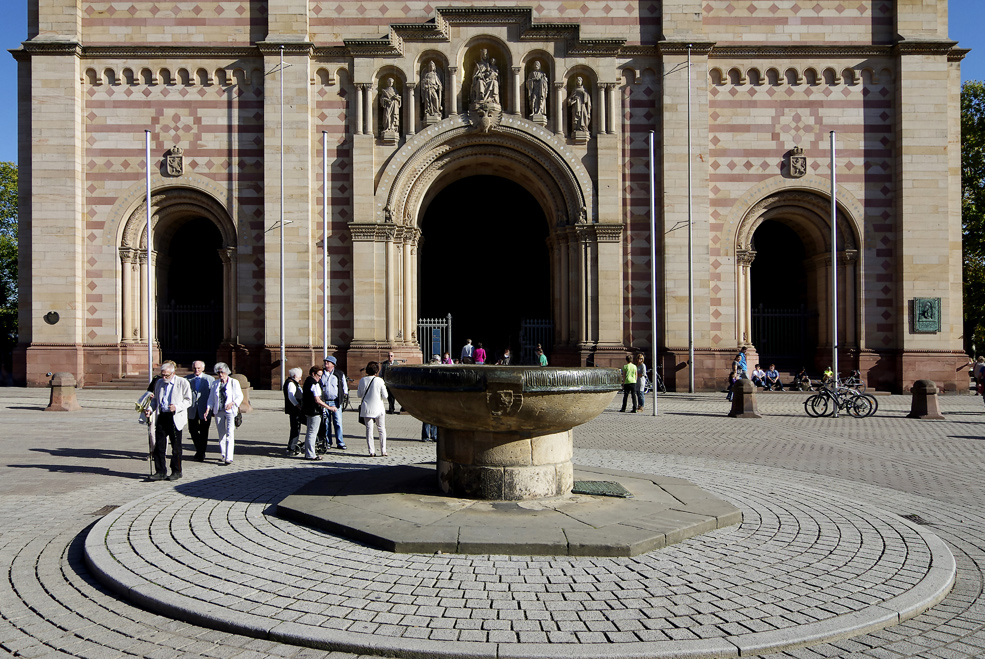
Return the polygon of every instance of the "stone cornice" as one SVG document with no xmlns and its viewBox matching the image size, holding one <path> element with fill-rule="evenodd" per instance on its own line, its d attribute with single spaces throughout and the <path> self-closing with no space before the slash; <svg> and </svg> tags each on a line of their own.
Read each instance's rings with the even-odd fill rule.
<svg viewBox="0 0 985 659">
<path fill-rule="evenodd" d="M 957 42 L 951 41 L 901 41 L 895 45 L 895 53 L 901 55 L 950 55 L 951 51 L 957 46 Z"/>
<path fill-rule="evenodd" d="M 968 49 L 955 48 L 948 52 L 948 62 L 959 62 L 963 60 L 972 49 Z"/>
<path fill-rule="evenodd" d="M 656 45 L 654 54 L 659 55 L 673 54 L 678 55 L 686 55 L 689 49 L 692 55 L 704 56 L 710 54 L 715 47 L 715 42 L 699 41 L 684 41 L 664 41 L 660 42 Z"/>
<path fill-rule="evenodd" d="M 312 42 L 294 42 L 262 41 L 255 44 L 260 53 L 264 55 L 278 55 L 282 46 L 286 55 L 306 55 L 311 56 L 314 46 Z"/>
<path fill-rule="evenodd" d="M 759 46 L 733 45 L 715 46 L 709 54 L 709 58 L 728 58 L 732 59 L 769 57 L 782 59 L 808 57 L 875 57 L 892 55 L 893 46 L 887 45 L 837 45 L 815 44 L 798 44 L 794 45 L 767 45 Z"/>
<path fill-rule="evenodd" d="M 72 41 L 24 41 L 21 48 L 30 56 L 43 55 L 65 56 L 70 55 L 78 57 L 82 55 L 82 47 L 78 42 Z"/>
</svg>

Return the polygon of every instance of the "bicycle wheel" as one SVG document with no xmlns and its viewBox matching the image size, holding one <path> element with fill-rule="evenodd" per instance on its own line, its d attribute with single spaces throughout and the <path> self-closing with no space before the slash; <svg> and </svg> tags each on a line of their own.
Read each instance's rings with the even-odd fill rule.
<svg viewBox="0 0 985 659">
<path fill-rule="evenodd" d="M 848 410 L 851 415 L 857 418 L 864 418 L 871 415 L 872 411 L 872 402 L 870 398 L 863 395 L 853 397 L 849 402 Z"/>
<path fill-rule="evenodd" d="M 342 399 L 342 402 L 341 409 L 343 412 L 347 410 L 349 408 L 350 404 L 350 399 L 349 394 L 345 394 Z"/>
<path fill-rule="evenodd" d="M 878 409 L 878 399 L 870 394 L 863 394 L 863 397 L 870 401 L 870 408 L 867 416 L 871 416 L 875 414 Z"/>
<path fill-rule="evenodd" d="M 808 416 L 816 418 L 816 417 L 825 416 L 828 414 L 828 397 L 817 394 L 814 394 L 805 400 L 804 407 Z"/>
<path fill-rule="evenodd" d="M 661 376 L 658 373 L 656 383 L 657 381 L 657 386 L 658 390 L 662 393 L 667 393 L 667 389 Z"/>
</svg>

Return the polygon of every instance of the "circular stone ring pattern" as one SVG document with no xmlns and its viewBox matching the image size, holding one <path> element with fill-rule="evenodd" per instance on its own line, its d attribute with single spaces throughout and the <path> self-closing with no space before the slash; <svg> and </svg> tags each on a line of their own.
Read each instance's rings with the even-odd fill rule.
<svg viewBox="0 0 985 659">
<path fill-rule="evenodd" d="M 387 387 L 410 415 L 438 427 L 437 468 L 440 490 L 457 497 L 515 501 L 569 495 L 573 484 L 573 428 L 590 420 L 602 412 L 621 387 L 621 371 L 609 368 L 463 365 L 414 365 L 394 367 L 387 372 Z"/>
<path fill-rule="evenodd" d="M 101 519 L 89 532 L 85 544 L 87 563 L 95 575 L 115 592 L 150 610 L 200 625 L 286 643 L 326 649 L 404 657 L 645 657 L 738 657 L 778 651 L 872 632 L 911 618 L 939 602 L 952 587 L 955 571 L 954 557 L 937 536 L 877 507 L 860 504 L 776 471 L 769 481 L 734 469 L 697 467 L 684 460 L 581 450 L 578 463 L 676 475 L 731 501 L 743 511 L 742 524 L 708 533 L 661 550 L 625 558 L 418 554 L 392 554 L 270 516 L 269 507 L 325 470 L 289 469 L 246 470 L 186 484 L 137 499 Z"/>
</svg>

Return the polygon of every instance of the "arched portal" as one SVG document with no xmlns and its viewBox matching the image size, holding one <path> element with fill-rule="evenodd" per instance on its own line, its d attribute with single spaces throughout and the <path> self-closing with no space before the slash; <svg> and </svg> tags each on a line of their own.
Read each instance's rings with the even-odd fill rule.
<svg viewBox="0 0 985 659">
<path fill-rule="evenodd" d="M 740 345 L 754 345 L 761 363 L 775 362 L 791 368 L 802 365 L 817 370 L 829 364 L 833 342 L 831 323 L 833 304 L 838 304 L 838 346 L 847 353 L 856 354 L 859 344 L 860 291 L 859 236 L 854 219 L 839 205 L 837 219 L 837 244 L 838 292 L 833 296 L 831 288 L 831 245 L 830 200 L 818 193 L 805 190 L 786 190 L 769 195 L 751 208 L 742 219 L 737 236 L 737 320 Z"/>
<path fill-rule="evenodd" d="M 132 210 L 123 226 L 119 250 L 122 268 L 120 317 L 121 337 L 124 344 L 146 344 L 148 337 L 160 344 L 163 358 L 183 362 L 214 359 L 220 343 L 233 341 L 236 335 L 235 246 L 237 242 L 235 228 L 224 206 L 204 191 L 192 188 L 164 187 L 152 192 L 151 291 L 152 299 L 148 299 L 146 286 L 147 266 L 146 203 L 141 204 Z M 153 312 L 153 328 L 147 328 L 147 308 Z"/>
<path fill-rule="evenodd" d="M 530 226 L 539 225 L 530 243 L 547 246 L 534 267 L 549 269 L 549 276 L 537 278 L 549 282 L 550 318 L 553 323 L 551 363 L 560 365 L 598 362 L 605 352 L 622 355 L 622 225 L 618 216 L 601 218 L 590 173 L 562 138 L 527 120 L 504 115 L 501 123 L 488 128 L 474 124 L 468 115 L 455 115 L 416 134 L 392 154 L 374 189 L 372 216 L 349 224 L 353 253 L 354 336 L 348 355 L 357 361 L 380 356 L 384 345 L 405 359 L 422 359 L 417 322 L 421 313 L 423 278 L 420 271 L 428 245 L 427 226 L 433 222 L 431 207 L 457 182 L 488 175 L 514 184 L 523 194 L 486 194 L 481 189 L 463 197 L 446 222 L 478 223 L 488 240 L 488 249 L 501 255 L 488 266 L 496 272 L 498 290 L 524 287 L 529 267 L 511 256 L 499 237 L 500 229 L 520 216 L 537 217 Z M 473 265 L 476 247 L 458 246 L 446 257 L 445 277 L 467 277 Z M 483 291 L 488 318 L 497 314 L 496 290 Z M 494 202 L 504 203 L 496 217 L 474 220 Z M 452 339 L 457 343 L 467 338 L 456 330 Z"/>
<path fill-rule="evenodd" d="M 490 357 L 500 355 L 507 346 L 516 357 L 529 347 L 521 344 L 521 326 L 524 321 L 552 321 L 551 274 L 547 222 L 543 212 L 530 193 L 520 185 L 501 177 L 480 175 L 456 180 L 436 194 L 422 213 L 419 255 L 419 312 L 421 316 L 436 318 L 451 314 L 457 344 L 470 337 L 475 345 L 481 341 Z"/>
</svg>

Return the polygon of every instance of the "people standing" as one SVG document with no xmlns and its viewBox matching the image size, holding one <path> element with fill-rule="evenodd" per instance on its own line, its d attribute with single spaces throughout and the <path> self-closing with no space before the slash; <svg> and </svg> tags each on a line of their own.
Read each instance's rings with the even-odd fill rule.
<svg viewBox="0 0 985 659">
<path fill-rule="evenodd" d="M 536 354 L 539 366 L 544 367 L 548 366 L 548 361 L 546 356 L 543 350 L 539 344 L 536 350 Z"/>
<path fill-rule="evenodd" d="M 736 358 L 739 362 L 741 371 L 739 375 L 740 378 L 748 378 L 748 370 L 746 353 L 747 351 L 747 347 L 743 346 L 738 354 Z"/>
<path fill-rule="evenodd" d="M 474 363 L 474 351 L 475 349 L 472 343 L 471 339 L 467 339 L 466 343 L 463 347 L 461 353 L 461 364 L 470 364 Z"/>
<path fill-rule="evenodd" d="M 302 369 L 296 367 L 289 370 L 287 379 L 282 387 L 285 404 L 284 411 L 289 417 L 290 427 L 287 454 L 291 456 L 299 455 L 301 451 L 298 447 L 300 438 L 300 427 L 304 417 L 302 410 L 302 396 L 301 383 Z"/>
<path fill-rule="evenodd" d="M 647 370 L 644 361 L 644 354 L 641 352 L 637 354 L 635 364 L 637 373 L 637 377 L 634 389 L 637 400 L 637 412 L 643 412 L 645 401 L 644 390 L 644 386 L 647 376 Z"/>
<path fill-rule="evenodd" d="M 209 424 L 207 418 L 209 392 L 214 381 L 212 376 L 204 373 L 205 365 L 204 361 L 194 361 L 192 365 L 193 373 L 187 376 L 191 391 L 192 403 L 188 413 L 188 421 L 189 433 L 196 450 L 194 460 L 204 462 L 207 450 Z"/>
<path fill-rule="evenodd" d="M 381 363 L 379 375 L 385 382 L 390 368 L 395 364 L 393 351 L 389 351 L 388 354 L 387 360 Z M 388 407 L 387 414 L 395 414 L 395 399 L 392 393 L 388 392 Z"/>
<path fill-rule="evenodd" d="M 474 354 L 475 364 L 484 364 L 486 360 L 486 352 L 483 347 L 483 345 L 480 341 L 476 346 Z"/>
<path fill-rule="evenodd" d="M 322 399 L 323 394 L 320 382 L 323 374 L 323 369 L 313 365 L 309 370 L 309 374 L 302 386 L 302 411 L 306 418 L 305 459 L 312 460 L 321 460 L 321 457 L 316 455 L 315 448 L 315 442 L 322 419 L 322 410 L 328 407 Z"/>
<path fill-rule="evenodd" d="M 727 379 L 727 392 L 726 401 L 732 401 L 734 393 L 733 389 L 736 382 L 742 378 L 742 373 L 740 363 L 737 356 L 733 363 L 732 362 L 730 373 Z"/>
<path fill-rule="evenodd" d="M 374 423 L 379 427 L 380 447 L 380 454 L 387 457 L 386 442 L 385 413 L 385 404 L 388 393 L 384 381 L 376 375 L 378 371 L 378 366 L 376 362 L 369 362 L 365 370 L 367 375 L 359 380 L 358 393 L 361 399 L 360 414 L 365 423 L 368 452 L 371 457 L 376 457 L 373 435 Z"/>
<path fill-rule="evenodd" d="M 188 422 L 187 409 L 192 405 L 192 397 L 190 385 L 186 379 L 175 377 L 176 364 L 169 360 L 162 364 L 160 370 L 161 377 L 154 385 L 154 393 L 155 402 L 152 409 L 148 409 L 146 416 L 150 417 L 156 408 L 157 414 L 155 429 L 155 447 L 153 453 L 156 472 L 149 478 L 155 481 L 163 480 L 176 481 L 182 477 L 182 430 Z M 170 441 L 172 453 L 170 477 L 167 472 L 166 455 L 168 441 Z"/>
<path fill-rule="evenodd" d="M 620 412 L 626 412 L 627 400 L 632 397 L 632 412 L 636 414 L 637 408 L 637 398 L 635 390 L 635 386 L 637 379 L 637 371 L 631 355 L 626 355 L 626 363 L 622 366 L 623 382 L 623 400 Z"/>
<path fill-rule="evenodd" d="M 344 396 L 348 395 L 348 385 L 344 374 L 337 366 L 337 359 L 330 355 L 325 358 L 320 381 L 322 392 L 322 400 L 326 405 L 322 413 L 324 426 L 318 435 L 324 437 L 327 447 L 331 449 L 334 435 L 336 447 L 341 450 L 347 450 L 343 437 L 342 416 L 342 407 Z"/>
<path fill-rule="evenodd" d="M 244 399 L 241 387 L 238 381 L 230 377 L 231 371 L 229 366 L 223 362 L 215 363 L 214 372 L 218 379 L 213 384 L 209 397 L 208 408 L 210 415 L 215 417 L 219 437 L 220 459 L 219 464 L 224 465 L 230 464 L 234 461 L 235 445 L 234 437 L 235 431 L 235 420 Z"/>
</svg>

